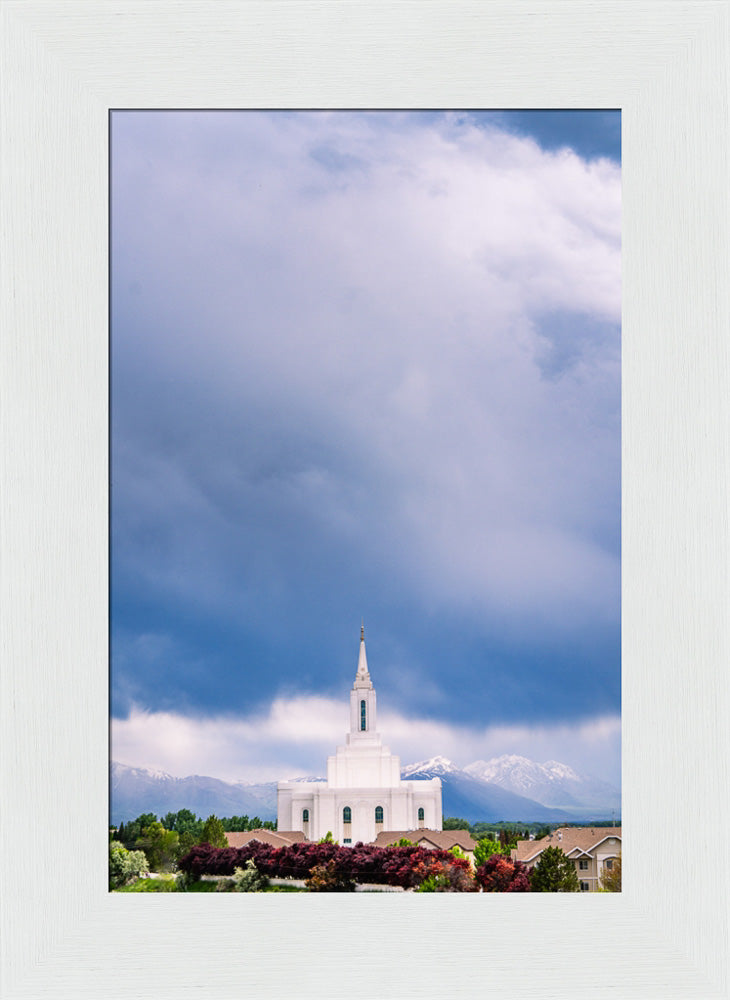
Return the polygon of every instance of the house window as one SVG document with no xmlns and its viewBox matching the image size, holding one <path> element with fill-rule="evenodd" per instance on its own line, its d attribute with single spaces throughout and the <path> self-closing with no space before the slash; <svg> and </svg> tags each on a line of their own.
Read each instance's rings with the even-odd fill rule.
<svg viewBox="0 0 730 1000">
<path fill-rule="evenodd" d="M 589 883 L 581 880 L 580 885 L 580 891 L 582 892 L 589 891 Z"/>
<path fill-rule="evenodd" d="M 425 818 L 424 810 L 421 806 L 418 810 L 418 820 L 422 822 Z"/>
<path fill-rule="evenodd" d="M 377 806 L 375 809 L 375 820 L 376 824 L 383 824 L 383 810 L 382 806 Z"/>
<path fill-rule="evenodd" d="M 303 814 L 302 818 L 304 824 L 309 822 L 309 812 L 308 808 L 303 810 Z"/>
<path fill-rule="evenodd" d="M 579 869 L 582 870 L 588 870 L 589 864 L 587 859 L 580 859 L 579 864 Z"/>
<path fill-rule="evenodd" d="M 361 718 L 360 721 L 360 727 L 361 731 L 366 731 L 366 701 L 361 699 L 360 706 L 360 714 Z"/>
<path fill-rule="evenodd" d="M 605 862 L 605 868 L 609 870 L 613 870 L 613 859 L 607 859 Z"/>
<path fill-rule="evenodd" d="M 344 807 L 343 812 L 343 821 L 346 825 L 351 823 L 351 807 Z"/>
</svg>

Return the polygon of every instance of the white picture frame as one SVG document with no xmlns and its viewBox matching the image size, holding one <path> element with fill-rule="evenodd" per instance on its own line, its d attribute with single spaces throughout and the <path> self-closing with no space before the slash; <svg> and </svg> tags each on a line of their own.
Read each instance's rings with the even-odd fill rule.
<svg viewBox="0 0 730 1000">
<path fill-rule="evenodd" d="M 242 997 L 262 994 L 318 998 L 487 996 L 498 990 L 512 998 L 711 998 L 728 996 L 728 868 L 717 851 L 728 828 L 728 324 L 728 2 L 716 2 L 387 2 L 284 0 L 104 3 L 3 0 L 2 9 L 2 508 L 2 954 L 4 998 Z M 251 896 L 110 895 L 107 890 L 108 674 L 108 505 L 107 110 L 125 107 L 259 107 L 622 108 L 623 122 L 624 257 L 623 396 L 623 577 L 624 891 L 619 895 L 434 895 Z"/>
</svg>

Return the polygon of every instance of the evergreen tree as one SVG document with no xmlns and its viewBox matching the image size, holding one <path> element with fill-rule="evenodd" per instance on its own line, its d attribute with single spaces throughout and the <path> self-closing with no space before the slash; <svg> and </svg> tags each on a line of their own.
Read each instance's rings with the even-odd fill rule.
<svg viewBox="0 0 730 1000">
<path fill-rule="evenodd" d="M 228 843 L 222 822 L 214 815 L 210 815 L 204 823 L 199 843 L 207 843 L 214 847 L 227 847 Z"/>
<path fill-rule="evenodd" d="M 573 862 L 567 858 L 561 848 L 555 847 L 547 847 L 542 852 L 531 874 L 531 886 L 533 892 L 579 892 L 579 883 Z"/>
<path fill-rule="evenodd" d="M 187 854 L 197 842 L 195 835 L 189 832 L 179 834 L 178 856 L 176 860 L 177 860 Z"/>
</svg>

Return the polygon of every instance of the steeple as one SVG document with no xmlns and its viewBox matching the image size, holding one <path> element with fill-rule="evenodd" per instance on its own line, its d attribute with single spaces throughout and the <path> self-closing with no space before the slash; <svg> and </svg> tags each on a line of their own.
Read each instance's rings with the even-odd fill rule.
<svg viewBox="0 0 730 1000">
<path fill-rule="evenodd" d="M 364 621 L 361 626 L 361 631 L 359 651 L 358 663 L 355 681 L 353 687 L 356 688 L 366 688 L 371 689 L 373 685 L 371 681 L 368 669 L 365 644 L 364 631 Z"/>
</svg>

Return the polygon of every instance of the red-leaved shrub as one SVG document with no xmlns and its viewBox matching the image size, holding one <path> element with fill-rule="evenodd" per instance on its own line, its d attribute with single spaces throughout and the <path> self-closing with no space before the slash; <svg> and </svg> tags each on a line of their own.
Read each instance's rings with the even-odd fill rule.
<svg viewBox="0 0 730 1000">
<path fill-rule="evenodd" d="M 360 843 L 351 848 L 331 843 L 298 843 L 278 848 L 253 840 L 239 848 L 214 848 L 206 844 L 196 846 L 178 862 L 179 868 L 197 880 L 202 874 L 231 875 L 236 867 L 242 867 L 251 858 L 260 872 L 269 877 L 308 879 L 315 868 L 327 870 L 329 880 L 341 880 L 344 885 L 350 882 L 386 884 L 406 888 L 417 887 L 429 875 L 442 874 L 448 876 L 450 891 L 473 891 L 476 887 L 466 860 L 454 857 L 451 852 L 415 846 L 381 848 Z"/>
<path fill-rule="evenodd" d="M 531 891 L 529 876 L 526 866 L 523 862 L 515 862 L 500 854 L 495 853 L 490 856 L 485 863 L 476 869 L 476 879 L 485 892 L 527 892 Z"/>
</svg>

